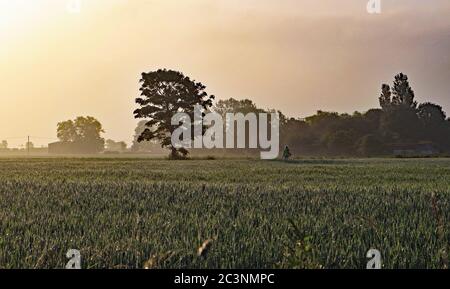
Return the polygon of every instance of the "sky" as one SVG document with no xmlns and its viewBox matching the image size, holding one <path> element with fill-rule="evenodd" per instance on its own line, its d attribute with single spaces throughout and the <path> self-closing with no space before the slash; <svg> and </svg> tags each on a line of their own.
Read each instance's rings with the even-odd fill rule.
<svg viewBox="0 0 450 289">
<path fill-rule="evenodd" d="M 378 99 L 382 83 L 391 83 L 395 74 L 403 72 L 408 75 L 419 102 L 431 101 L 440 104 L 450 114 L 450 0 L 381 0 L 381 14 L 368 14 L 366 7 L 368 0 L 81 0 L 80 10 L 68 5 L 72 0 L 0 0 L 0 136 L 0 140 L 7 139 L 11 146 L 18 146 L 26 142 L 25 136 L 30 135 L 35 145 L 40 146 L 55 141 L 57 123 L 78 116 L 94 116 L 102 122 L 106 132 L 104 137 L 131 143 L 137 120 L 133 116 L 133 110 L 137 108 L 134 100 L 139 94 L 139 81 L 141 73 L 164 68 L 178 70 L 207 86 L 207 92 L 223 99 L 233 97 L 239 99 L 250 98 L 261 108 L 275 108 L 292 117 L 305 117 L 319 110 L 344 112 L 365 111 L 379 106 Z"/>
</svg>

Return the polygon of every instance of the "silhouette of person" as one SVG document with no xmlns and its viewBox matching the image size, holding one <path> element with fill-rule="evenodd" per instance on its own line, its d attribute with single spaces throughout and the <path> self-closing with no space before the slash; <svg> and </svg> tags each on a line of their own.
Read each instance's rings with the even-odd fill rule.
<svg viewBox="0 0 450 289">
<path fill-rule="evenodd" d="M 289 147 L 286 145 L 283 152 L 283 160 L 287 160 L 293 155 L 290 152 Z"/>
</svg>

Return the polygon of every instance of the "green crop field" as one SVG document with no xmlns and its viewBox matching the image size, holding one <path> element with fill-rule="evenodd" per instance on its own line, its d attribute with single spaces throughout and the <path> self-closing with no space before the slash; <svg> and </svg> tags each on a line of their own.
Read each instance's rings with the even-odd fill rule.
<svg viewBox="0 0 450 289">
<path fill-rule="evenodd" d="M 448 264 L 449 226 L 450 222 L 450 159 L 301 160 L 289 162 L 250 160 L 204 160 L 174 161 L 143 159 L 90 158 L 2 158 L 0 162 L 0 268 L 64 268 L 68 260 L 65 255 L 69 249 L 78 249 L 82 254 L 82 268 L 365 268 L 368 260 L 365 255 L 370 248 L 381 251 L 383 268 L 446 268 Z M 198 254 L 198 248 L 207 240 L 208 249 Z"/>
</svg>

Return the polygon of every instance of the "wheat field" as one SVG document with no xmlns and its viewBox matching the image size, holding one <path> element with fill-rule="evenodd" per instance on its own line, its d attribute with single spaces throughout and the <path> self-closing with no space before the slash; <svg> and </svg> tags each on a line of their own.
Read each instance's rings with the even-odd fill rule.
<svg viewBox="0 0 450 289">
<path fill-rule="evenodd" d="M 0 163 L 0 268 L 63 268 L 67 262 L 66 253 L 70 248 L 81 251 L 83 268 L 295 268 L 345 268 L 364 269 L 367 263 L 366 252 L 373 247 L 382 253 L 383 268 L 447 268 L 450 218 L 450 159 L 313 159 L 288 162 L 232 159 L 176 161 L 130 158 L 1 158 Z"/>
</svg>

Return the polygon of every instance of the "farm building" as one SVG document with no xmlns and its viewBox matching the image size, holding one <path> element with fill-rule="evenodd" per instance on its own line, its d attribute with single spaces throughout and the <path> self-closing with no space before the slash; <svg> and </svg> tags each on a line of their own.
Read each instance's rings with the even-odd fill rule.
<svg viewBox="0 0 450 289">
<path fill-rule="evenodd" d="M 56 143 L 52 143 L 48 144 L 48 150 L 50 154 L 69 154 L 74 153 L 75 149 L 75 147 L 73 143 L 69 142 L 54 142 Z"/>
<path fill-rule="evenodd" d="M 101 152 L 103 149 L 103 144 L 96 142 L 56 142 L 48 144 L 48 150 L 49 154 L 55 154 L 59 155 L 64 154 L 93 154 Z"/>
</svg>

